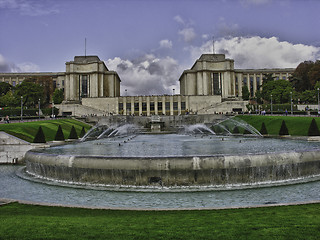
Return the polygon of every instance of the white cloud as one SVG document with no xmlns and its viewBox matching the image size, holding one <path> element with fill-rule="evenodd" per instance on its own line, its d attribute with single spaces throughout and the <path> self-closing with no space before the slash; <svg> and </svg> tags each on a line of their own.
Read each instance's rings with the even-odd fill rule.
<svg viewBox="0 0 320 240">
<path fill-rule="evenodd" d="M 160 48 L 166 48 L 171 49 L 173 45 L 172 43 L 173 42 L 167 39 L 163 39 L 165 40 L 162 40 L 159 42 Z"/>
<path fill-rule="evenodd" d="M 28 62 L 17 64 L 12 63 L 8 61 L 0 54 L 0 72 L 9 72 L 7 73 L 14 72 L 38 72 L 40 71 L 40 67 L 34 63 Z"/>
<path fill-rule="evenodd" d="M 183 39 L 186 43 L 190 43 L 195 39 L 196 35 L 194 29 L 195 28 L 189 27 L 183 29 L 178 32 L 183 38 Z"/>
<path fill-rule="evenodd" d="M 173 89 L 179 89 L 178 79 L 182 71 L 179 66 L 176 60 L 168 56 L 164 58 L 158 58 L 151 54 L 146 54 L 140 58 L 132 60 L 122 59 L 118 57 L 106 61 L 106 64 L 110 70 L 112 69 L 118 73 L 122 81 L 121 86 L 122 95 L 124 95 L 125 88 L 130 95 L 154 95 L 171 94 Z"/>
<path fill-rule="evenodd" d="M 225 53 L 227 58 L 235 59 L 235 68 L 295 68 L 301 62 L 308 60 L 316 60 L 320 55 L 320 48 L 312 46 L 300 44 L 294 44 L 284 41 L 280 41 L 276 37 L 264 38 L 257 36 L 251 37 L 235 37 L 227 39 L 225 38 L 215 42 L 215 53 Z M 202 53 L 212 53 L 212 42 L 209 41 L 199 47 L 192 47 L 188 48 L 193 59 L 198 59 Z"/>
<path fill-rule="evenodd" d="M 17 64 L 20 70 L 20 72 L 38 72 L 40 71 L 40 67 L 37 65 L 33 63 L 29 62 L 27 62 L 23 63 Z"/>
<path fill-rule="evenodd" d="M 55 6 L 51 5 L 52 2 L 45 1 L 27 0 L 0 0 L 0 9 L 5 9 L 14 10 L 18 11 L 21 15 L 34 16 L 40 16 L 44 15 L 55 14 L 59 12 L 59 11 Z"/>
<path fill-rule="evenodd" d="M 181 24 L 185 24 L 185 22 L 182 18 L 182 17 L 178 15 L 174 17 L 174 20 L 179 23 Z"/>
</svg>

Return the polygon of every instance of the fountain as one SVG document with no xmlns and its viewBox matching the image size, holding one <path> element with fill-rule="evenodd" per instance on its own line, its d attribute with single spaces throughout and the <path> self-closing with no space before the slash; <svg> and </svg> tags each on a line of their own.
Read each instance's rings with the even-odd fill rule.
<svg viewBox="0 0 320 240">
<path fill-rule="evenodd" d="M 102 186 L 109 188 L 149 189 L 163 191 L 202 189 L 221 189 L 257 186 L 275 184 L 284 184 L 318 177 L 320 173 L 320 153 L 317 143 L 310 143 L 295 140 L 262 138 L 258 131 L 247 125 L 232 119 L 228 122 L 224 121 L 217 124 L 226 128 L 225 124 L 231 124 L 239 126 L 252 132 L 254 137 L 234 136 L 228 129 L 226 135 L 217 135 L 211 128 L 201 124 L 186 126 L 183 132 L 171 134 L 142 134 L 139 128 L 132 124 L 125 124 L 118 127 L 108 127 L 101 125 L 94 127 L 80 142 L 46 149 L 28 151 L 26 155 L 26 172 L 33 176 L 55 181 L 87 186 Z"/>
</svg>

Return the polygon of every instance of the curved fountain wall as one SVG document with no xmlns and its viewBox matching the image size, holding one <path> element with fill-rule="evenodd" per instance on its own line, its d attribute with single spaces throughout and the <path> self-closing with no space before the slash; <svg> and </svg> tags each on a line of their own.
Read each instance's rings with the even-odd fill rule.
<svg viewBox="0 0 320 240">
<path fill-rule="evenodd" d="M 222 186 L 238 184 L 250 184 L 273 182 L 279 182 L 292 179 L 296 179 L 315 176 L 320 174 L 320 151 L 292 152 L 281 153 L 215 156 L 173 157 L 115 157 L 93 156 L 78 156 L 47 154 L 34 151 L 30 151 L 25 154 L 27 172 L 33 175 L 40 176 L 61 181 L 84 183 L 111 185 L 154 186 L 176 187 L 183 186 Z"/>
</svg>

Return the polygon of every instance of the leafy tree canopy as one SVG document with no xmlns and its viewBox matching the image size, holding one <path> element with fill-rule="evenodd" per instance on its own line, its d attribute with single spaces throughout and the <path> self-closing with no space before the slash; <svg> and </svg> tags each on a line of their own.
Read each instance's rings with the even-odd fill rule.
<svg viewBox="0 0 320 240">
<path fill-rule="evenodd" d="M 261 93 L 261 97 L 266 100 L 269 101 L 271 100 L 271 93 L 273 97 L 273 103 L 285 103 L 290 102 L 291 97 L 291 93 L 289 92 L 293 92 L 293 98 L 296 94 L 293 90 L 291 83 L 285 80 L 279 79 L 281 80 L 269 81 L 268 82 L 263 84 L 263 87 Z"/>
<path fill-rule="evenodd" d="M 32 106 L 32 105 L 35 106 L 38 102 L 39 99 L 43 100 L 44 98 L 43 93 L 44 95 L 43 87 L 38 84 L 37 84 L 30 82 L 25 81 L 16 87 L 16 89 L 15 94 L 18 96 L 22 96 L 23 98 L 23 105 Z"/>
<path fill-rule="evenodd" d="M 12 88 L 12 86 L 8 83 L 4 82 L 0 82 L 0 96 L 3 96 L 7 94 Z"/>
<path fill-rule="evenodd" d="M 243 100 L 249 100 L 250 94 L 248 87 L 245 85 L 243 86 L 242 87 L 242 96 Z"/>
<path fill-rule="evenodd" d="M 55 89 L 54 93 L 53 94 L 53 101 L 55 104 L 59 104 L 62 103 L 63 99 L 64 101 L 64 93 L 63 89 Z"/>
</svg>

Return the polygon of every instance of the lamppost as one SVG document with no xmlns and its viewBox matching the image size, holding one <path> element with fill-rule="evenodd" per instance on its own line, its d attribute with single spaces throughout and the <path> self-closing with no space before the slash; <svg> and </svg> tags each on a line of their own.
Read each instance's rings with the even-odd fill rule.
<svg viewBox="0 0 320 240">
<path fill-rule="evenodd" d="M 125 96 L 127 96 L 127 89 L 125 89 Z"/>
<path fill-rule="evenodd" d="M 52 118 L 54 118 L 54 102 L 52 100 Z"/>
<path fill-rule="evenodd" d="M 273 113 L 273 106 L 272 103 L 273 105 L 272 100 L 272 93 L 271 95 L 271 116 Z"/>
<path fill-rule="evenodd" d="M 318 96 L 318 115 L 320 112 L 320 108 L 319 95 L 319 88 L 317 88 Z"/>
<path fill-rule="evenodd" d="M 23 96 L 21 96 L 21 122 L 23 118 Z"/>
<path fill-rule="evenodd" d="M 175 95 L 175 89 L 173 89 L 173 95 Z"/>
<path fill-rule="evenodd" d="M 292 96 L 292 92 L 290 92 L 291 98 L 291 115 L 293 115 L 293 107 Z"/>
<path fill-rule="evenodd" d="M 40 119 L 40 99 L 39 97 L 38 105 L 39 109 L 38 111 L 39 121 Z"/>
</svg>

